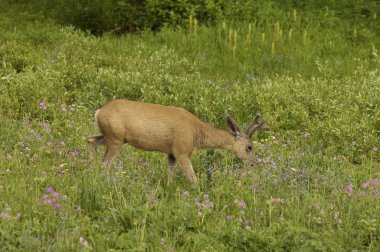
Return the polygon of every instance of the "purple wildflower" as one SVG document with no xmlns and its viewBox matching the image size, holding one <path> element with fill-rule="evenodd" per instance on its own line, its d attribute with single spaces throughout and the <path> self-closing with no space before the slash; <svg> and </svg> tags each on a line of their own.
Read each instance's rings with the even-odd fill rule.
<svg viewBox="0 0 380 252">
<path fill-rule="evenodd" d="M 202 207 L 205 208 L 214 208 L 214 203 L 208 199 L 207 199 L 202 203 Z"/>
<path fill-rule="evenodd" d="M 345 189 L 346 192 L 350 193 L 354 192 L 353 191 L 354 186 L 351 184 L 349 184 Z"/>
<path fill-rule="evenodd" d="M 53 204 L 54 202 L 52 199 L 48 198 L 45 202 L 48 204 Z"/>
<path fill-rule="evenodd" d="M 239 208 L 245 208 L 246 207 L 246 203 L 242 200 L 235 200 L 235 202 Z"/>
<path fill-rule="evenodd" d="M 345 192 L 346 191 L 349 198 L 351 198 L 353 196 L 353 192 L 354 186 L 351 184 L 350 184 L 345 188 Z"/>
<path fill-rule="evenodd" d="M 49 187 L 45 190 L 50 193 L 53 192 L 53 188 L 51 187 Z"/>
<path fill-rule="evenodd" d="M 271 204 L 274 205 L 277 203 L 277 199 L 276 199 L 272 197 L 271 198 Z"/>
<path fill-rule="evenodd" d="M 80 240 L 80 242 L 84 247 L 89 248 L 88 242 L 85 238 L 81 236 L 79 240 Z"/>
<path fill-rule="evenodd" d="M 226 217 L 227 221 L 232 221 L 233 220 L 233 216 L 231 215 L 229 215 Z"/>
<path fill-rule="evenodd" d="M 251 187 L 253 191 L 258 191 L 259 190 L 259 186 L 260 185 L 256 184 Z"/>
<path fill-rule="evenodd" d="M 240 201 L 239 203 L 239 207 L 244 208 L 246 207 L 246 203 L 244 201 Z"/>
<path fill-rule="evenodd" d="M 370 182 L 375 185 L 380 184 L 380 179 L 372 179 L 371 177 Z"/>
<path fill-rule="evenodd" d="M 47 108 L 47 106 L 45 102 L 43 101 L 44 102 L 40 102 L 39 105 L 42 109 L 46 110 Z"/>
<path fill-rule="evenodd" d="M 44 130 L 49 133 L 51 132 L 49 131 L 51 131 L 48 123 L 44 123 L 43 126 Z"/>
<path fill-rule="evenodd" d="M 61 204 L 58 202 L 54 204 L 54 208 L 57 210 L 59 210 L 61 208 Z"/>
</svg>

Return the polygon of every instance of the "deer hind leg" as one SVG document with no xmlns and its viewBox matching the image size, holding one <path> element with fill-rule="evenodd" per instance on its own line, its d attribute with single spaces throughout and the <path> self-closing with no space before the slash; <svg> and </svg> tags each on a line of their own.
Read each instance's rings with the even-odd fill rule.
<svg viewBox="0 0 380 252">
<path fill-rule="evenodd" d="M 104 144 L 105 139 L 103 135 L 98 135 L 100 136 L 95 136 L 86 138 L 87 144 L 87 148 L 90 155 L 91 161 L 95 160 L 96 158 L 96 153 L 97 147 Z"/>
<path fill-rule="evenodd" d="M 175 177 L 176 167 L 176 159 L 173 154 L 168 154 L 168 183 L 171 183 L 173 179 L 174 175 Z"/>
<path fill-rule="evenodd" d="M 113 158 L 117 153 L 120 149 L 122 147 L 123 143 L 118 141 L 116 142 L 112 142 L 108 141 L 104 144 L 106 145 L 106 150 L 103 157 L 102 161 L 107 173 L 109 173 L 110 167 L 111 162 Z"/>
<path fill-rule="evenodd" d="M 185 174 L 187 178 L 193 185 L 197 185 L 198 184 L 198 180 L 194 172 L 190 159 L 187 157 L 177 157 L 178 162 L 179 162 L 181 167 Z"/>
</svg>

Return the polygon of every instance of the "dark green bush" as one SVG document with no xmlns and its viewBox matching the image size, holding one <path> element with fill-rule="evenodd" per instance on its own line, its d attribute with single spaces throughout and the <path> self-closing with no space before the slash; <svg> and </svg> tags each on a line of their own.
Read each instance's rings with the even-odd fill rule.
<svg viewBox="0 0 380 252">
<path fill-rule="evenodd" d="M 103 1 L 97 0 L 93 1 L 87 0 L 36 0 L 12 1 L 8 2 L 23 6 L 31 12 L 38 13 L 56 20 L 61 23 L 73 25 L 92 34 L 97 35 L 110 31 L 121 34 L 127 32 L 135 32 L 141 30 L 158 30 L 164 26 L 179 26 L 184 27 L 188 26 L 190 16 L 202 24 L 215 24 L 223 21 L 234 22 L 255 22 L 260 25 L 266 22 L 272 23 L 279 19 L 284 19 L 285 14 L 294 9 L 306 13 L 316 13 L 330 11 L 334 17 L 344 20 L 348 20 L 352 25 L 364 27 L 369 26 L 375 30 L 380 31 L 370 20 L 380 15 L 379 1 L 370 1 L 360 2 L 352 0 L 348 1 L 312 1 L 302 2 L 298 1 L 262 0 L 257 1 L 243 0 L 210 0 L 206 1 L 200 0 L 166 0 L 162 1 L 156 0 L 107 0 Z"/>
</svg>

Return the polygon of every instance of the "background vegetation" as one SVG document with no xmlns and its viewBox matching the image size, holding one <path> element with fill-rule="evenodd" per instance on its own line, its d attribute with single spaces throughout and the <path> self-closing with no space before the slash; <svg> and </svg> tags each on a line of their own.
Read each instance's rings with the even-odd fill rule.
<svg viewBox="0 0 380 252">
<path fill-rule="evenodd" d="M 322 251 L 339 250 L 378 251 L 380 247 L 379 227 L 380 215 L 379 203 L 380 175 L 379 155 L 380 125 L 380 72 L 378 15 L 380 8 L 378 1 L 308 1 L 301 4 L 296 1 L 125 1 L 19 1 L 0 2 L 0 133 L 0 247 L 5 250 L 33 251 L 38 250 L 104 250 L 225 251 L 237 250 L 256 251 Z M 97 163 L 89 163 L 83 137 L 97 133 L 93 123 L 93 112 L 112 98 L 124 98 L 183 107 L 216 126 L 225 128 L 224 113 L 227 109 L 243 126 L 258 112 L 264 115 L 273 131 L 258 134 L 255 139 L 256 166 L 252 168 L 243 167 L 231 154 L 221 151 L 202 151 L 192 159 L 200 181 L 200 188 L 191 188 L 181 173 L 170 187 L 166 182 L 166 157 L 158 153 L 148 153 L 125 147 L 115 161 L 111 176 L 105 176 Z"/>
</svg>

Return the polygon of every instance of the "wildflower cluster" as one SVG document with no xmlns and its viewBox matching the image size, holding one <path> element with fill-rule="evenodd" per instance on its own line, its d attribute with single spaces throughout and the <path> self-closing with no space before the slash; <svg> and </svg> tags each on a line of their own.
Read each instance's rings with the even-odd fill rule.
<svg viewBox="0 0 380 252">
<path fill-rule="evenodd" d="M 61 200 L 63 200 L 67 199 L 67 196 L 59 193 L 59 192 L 54 191 L 52 187 L 48 187 L 46 190 L 46 193 L 42 195 L 42 202 L 41 201 L 37 202 L 39 205 L 42 203 L 46 205 L 50 206 L 56 210 L 59 211 L 61 208 Z"/>
<path fill-rule="evenodd" d="M 63 163 L 65 164 L 61 164 L 56 167 L 52 167 L 52 169 L 51 173 L 60 178 L 64 178 L 65 174 L 65 172 L 68 170 L 63 167 L 67 164 Z M 41 175 L 48 176 L 49 174 L 49 172 L 47 171 L 42 171 Z"/>
<path fill-rule="evenodd" d="M 40 108 L 43 108 L 41 109 L 46 110 L 48 107 L 45 101 L 43 101 L 39 103 Z"/>
<path fill-rule="evenodd" d="M 6 204 L 2 211 L 0 213 L 0 220 L 17 219 L 21 217 L 21 213 L 17 212 L 16 214 L 12 214 L 12 210 L 10 206 L 11 205 Z"/>
<path fill-rule="evenodd" d="M 46 145 L 39 148 L 40 150 L 50 154 L 61 155 L 68 155 L 71 157 L 75 157 L 80 155 L 80 152 L 77 150 L 70 150 L 66 147 L 66 143 L 64 141 L 60 141 L 56 143 L 51 142 L 53 141 L 49 141 L 45 143 L 47 144 Z"/>
<path fill-rule="evenodd" d="M 365 196 L 365 195 L 376 198 L 380 198 L 380 174 L 379 172 L 376 176 L 376 178 L 370 178 L 369 180 L 362 184 L 360 192 L 361 195 Z"/>
<path fill-rule="evenodd" d="M 73 157 L 79 156 L 80 152 L 77 150 L 69 150 L 66 146 L 66 145 L 65 141 L 57 141 L 49 140 L 53 137 L 51 134 L 53 130 L 50 125 L 49 122 L 43 122 L 42 125 L 42 132 L 46 135 L 44 136 L 48 139 L 40 148 L 40 150 L 50 154 L 64 155 L 63 154 Z M 69 112 L 72 112 L 76 110 L 76 106 L 77 105 L 73 104 L 68 107 L 64 104 L 61 104 L 60 109 L 60 111 L 64 113 L 65 114 Z M 48 107 L 47 102 L 43 101 L 39 103 L 40 110 L 41 109 L 46 110 L 50 107 L 54 109 L 57 107 L 53 104 L 49 105 Z M 43 141 L 43 137 L 39 134 L 38 135 L 34 134 L 37 141 Z M 75 123 L 74 119 L 73 120 L 69 122 L 74 125 Z"/>
<path fill-rule="evenodd" d="M 226 216 L 226 220 L 229 222 L 230 222 L 236 219 L 237 222 L 244 226 L 245 229 L 250 230 L 253 224 L 253 222 L 251 219 L 247 218 L 246 213 L 247 203 L 243 200 L 239 199 L 235 199 L 234 202 L 238 210 L 239 214 L 235 217 L 234 215 L 230 214 Z"/>
<path fill-rule="evenodd" d="M 360 186 L 359 185 L 356 189 L 353 184 L 349 184 L 341 191 L 345 194 L 350 198 L 351 198 L 355 196 L 362 197 L 379 199 L 380 197 L 380 173 L 375 174 L 375 178 L 371 178 L 369 179 Z"/>
<path fill-rule="evenodd" d="M 237 206 L 239 210 L 241 215 L 245 215 L 246 211 L 245 213 L 245 209 L 247 205 L 245 201 L 237 199 L 235 199 L 235 203 Z"/>
<path fill-rule="evenodd" d="M 61 104 L 61 112 L 66 113 L 67 113 L 69 108 L 70 111 L 74 111 L 76 106 L 74 105 L 76 104 L 71 104 L 68 109 L 67 106 L 65 104 Z M 39 103 L 39 107 L 44 110 L 47 110 L 49 106 L 48 105 L 46 101 L 42 101 Z M 51 105 L 54 107 L 54 104 Z"/>
<path fill-rule="evenodd" d="M 63 164 L 62 164 L 57 167 L 57 171 L 56 175 L 61 178 L 65 177 L 64 176 Z"/>
<path fill-rule="evenodd" d="M 194 198 L 195 205 L 196 205 L 198 209 L 198 213 L 196 214 L 200 217 L 203 216 L 204 212 L 209 210 L 214 209 L 215 205 L 213 201 L 210 200 L 209 195 L 205 194 L 203 196 L 203 201 L 202 199 L 198 197 Z"/>
</svg>

